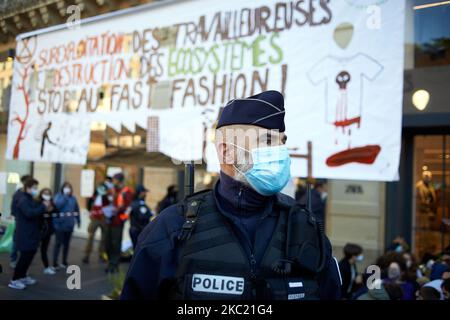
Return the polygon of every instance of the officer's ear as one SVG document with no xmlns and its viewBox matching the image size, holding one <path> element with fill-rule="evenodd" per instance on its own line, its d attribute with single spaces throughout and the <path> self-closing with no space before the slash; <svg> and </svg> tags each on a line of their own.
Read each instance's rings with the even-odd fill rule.
<svg viewBox="0 0 450 320">
<path fill-rule="evenodd" d="M 225 143 L 219 143 L 217 146 L 217 150 L 220 164 L 234 164 L 235 159 L 233 146 Z"/>
</svg>

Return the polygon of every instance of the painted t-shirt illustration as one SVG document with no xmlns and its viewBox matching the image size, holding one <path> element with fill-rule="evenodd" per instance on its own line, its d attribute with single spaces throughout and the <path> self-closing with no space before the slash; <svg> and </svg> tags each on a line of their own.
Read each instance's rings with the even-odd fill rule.
<svg viewBox="0 0 450 320">
<path fill-rule="evenodd" d="M 339 166 L 353 162 L 368 164 L 373 164 L 381 149 L 380 145 L 373 145 L 359 146 L 355 147 L 351 145 L 351 139 L 352 131 L 359 129 L 363 122 L 364 96 L 364 92 L 370 84 L 370 82 L 374 81 L 382 71 L 383 67 L 379 62 L 364 53 L 359 53 L 353 56 L 347 57 L 326 56 L 313 66 L 308 73 L 309 80 L 316 86 L 323 85 L 325 97 L 324 101 L 325 115 L 325 121 L 336 128 L 336 132 L 334 136 L 334 144 L 339 145 L 345 143 L 347 148 L 331 155 L 326 159 L 326 164 L 331 167 Z"/>
</svg>

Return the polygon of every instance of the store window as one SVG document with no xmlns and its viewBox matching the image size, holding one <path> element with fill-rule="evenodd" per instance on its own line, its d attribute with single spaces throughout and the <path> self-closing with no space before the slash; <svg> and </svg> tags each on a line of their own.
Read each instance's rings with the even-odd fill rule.
<svg viewBox="0 0 450 320">
<path fill-rule="evenodd" d="M 450 200 L 450 190 L 448 186 L 450 185 L 450 135 L 419 135 L 414 138 L 414 160 L 413 164 L 414 168 L 414 207 L 415 215 L 413 227 L 414 227 L 414 250 L 416 255 L 420 257 L 427 253 L 432 254 L 438 254 L 446 246 L 450 244 L 450 228 L 449 224 Z"/>
<path fill-rule="evenodd" d="M 446 1 L 414 0 L 409 2 L 409 5 L 412 1 L 414 12 L 413 16 L 414 22 L 414 40 L 415 46 L 414 50 L 415 64 L 415 68 L 445 65 L 450 65 L 450 4 Z"/>
</svg>

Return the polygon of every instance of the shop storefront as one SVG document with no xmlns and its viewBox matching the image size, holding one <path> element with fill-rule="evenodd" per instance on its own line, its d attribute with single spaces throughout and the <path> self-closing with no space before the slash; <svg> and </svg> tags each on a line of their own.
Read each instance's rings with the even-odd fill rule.
<svg viewBox="0 0 450 320">
<path fill-rule="evenodd" d="M 406 54 L 401 162 L 399 171 L 400 181 L 386 184 L 386 242 L 390 243 L 396 236 L 403 236 L 412 246 L 412 251 L 421 257 L 426 253 L 435 255 L 450 244 L 449 212 L 450 208 L 450 114 L 450 88 L 450 6 L 436 1 L 409 1 L 410 16 L 407 20 Z"/>
<path fill-rule="evenodd" d="M 399 236 L 404 238 L 411 246 L 412 251 L 420 257 L 425 253 L 436 254 L 450 244 L 450 229 L 449 225 L 450 211 L 450 90 L 450 5 L 437 1 L 427 1 L 409 0 L 406 7 L 404 95 L 403 103 L 402 146 L 398 181 L 388 183 L 351 180 L 328 180 L 327 221 L 327 232 L 334 246 L 336 256 L 342 256 L 342 247 L 348 242 L 359 243 L 365 250 L 366 259 L 364 263 L 369 264 Z M 431 180 L 426 187 L 422 181 L 423 175 L 431 174 Z"/>
</svg>

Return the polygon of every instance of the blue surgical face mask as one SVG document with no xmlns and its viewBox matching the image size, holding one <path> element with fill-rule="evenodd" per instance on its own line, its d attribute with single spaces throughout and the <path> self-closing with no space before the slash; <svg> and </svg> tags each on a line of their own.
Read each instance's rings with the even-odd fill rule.
<svg viewBox="0 0 450 320">
<path fill-rule="evenodd" d="M 30 191 L 30 195 L 33 197 L 36 197 L 37 196 L 39 192 L 38 189 L 34 188 L 33 187 Z"/>
<path fill-rule="evenodd" d="M 290 178 L 290 168 L 291 160 L 286 146 L 285 145 L 257 148 L 252 149 L 251 153 L 253 162 L 252 168 L 243 173 L 248 183 L 261 195 L 268 196 L 278 193 L 286 186 Z M 235 167 L 238 171 L 240 170 Z"/>
<path fill-rule="evenodd" d="M 109 181 L 105 181 L 104 183 L 107 188 L 107 189 L 111 189 L 115 186 L 114 185 L 113 183 Z"/>
<path fill-rule="evenodd" d="M 105 191 L 107 191 L 105 186 L 102 185 L 98 187 L 97 186 L 97 190 L 96 188 L 98 195 L 99 195 L 103 196 L 104 195 L 108 192 Z"/>
</svg>

